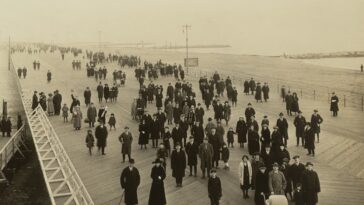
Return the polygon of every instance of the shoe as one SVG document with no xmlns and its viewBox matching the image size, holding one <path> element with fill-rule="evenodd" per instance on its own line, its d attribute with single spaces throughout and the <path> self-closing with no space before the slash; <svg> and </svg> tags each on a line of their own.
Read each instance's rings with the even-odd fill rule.
<svg viewBox="0 0 364 205">
<path fill-rule="evenodd" d="M 311 155 L 312 154 L 308 153 L 307 156 Z"/>
</svg>

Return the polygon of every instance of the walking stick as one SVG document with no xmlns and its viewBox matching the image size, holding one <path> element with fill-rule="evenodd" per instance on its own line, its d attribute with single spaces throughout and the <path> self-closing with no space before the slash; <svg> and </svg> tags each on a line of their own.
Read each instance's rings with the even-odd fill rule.
<svg viewBox="0 0 364 205">
<path fill-rule="evenodd" d="M 125 194 L 125 190 L 124 190 L 121 196 L 121 198 L 119 204 L 120 205 L 121 205 L 123 199 Z"/>
</svg>

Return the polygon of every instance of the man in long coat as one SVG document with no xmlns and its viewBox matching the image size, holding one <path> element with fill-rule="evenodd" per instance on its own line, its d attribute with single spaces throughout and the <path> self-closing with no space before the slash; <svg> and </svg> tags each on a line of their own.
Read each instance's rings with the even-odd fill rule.
<svg viewBox="0 0 364 205">
<path fill-rule="evenodd" d="M 34 93 L 32 99 L 32 108 L 33 110 L 38 106 L 39 102 L 38 100 L 37 91 L 34 91 Z"/>
<path fill-rule="evenodd" d="M 166 177 L 166 174 L 165 169 L 162 165 L 161 166 L 162 162 L 160 159 L 156 159 L 153 163 L 155 164 L 152 169 L 151 173 L 152 183 L 150 191 L 148 205 L 165 205 L 166 203 L 166 199 L 164 186 L 164 182 L 163 182 Z"/>
<path fill-rule="evenodd" d="M 216 132 L 216 128 L 214 128 L 211 130 L 211 134 L 208 135 L 208 139 L 210 144 L 212 145 L 214 153 L 213 158 L 213 162 L 212 166 L 217 168 L 220 158 L 220 152 L 222 148 L 223 141 L 221 141 L 221 139 L 220 135 Z"/>
<path fill-rule="evenodd" d="M 95 136 L 97 140 L 97 145 L 99 153 L 101 149 L 102 156 L 103 155 L 105 155 L 105 148 L 107 143 L 106 139 L 107 141 L 108 132 L 106 126 L 104 126 L 104 122 L 102 121 L 100 121 L 100 125 L 96 127 L 95 132 Z"/>
<path fill-rule="evenodd" d="M 300 156 L 297 155 L 293 157 L 294 161 L 294 162 L 289 168 L 289 175 L 291 179 L 294 191 L 297 187 L 297 184 L 300 183 L 301 183 L 302 175 L 302 174 L 305 170 L 305 166 L 300 162 Z"/>
<path fill-rule="evenodd" d="M 287 144 L 288 136 L 288 123 L 286 119 L 286 118 L 283 117 L 283 113 L 280 113 L 279 115 L 279 119 L 277 119 L 276 127 L 277 125 L 278 127 L 279 132 L 282 136 L 283 142 L 286 148 Z"/>
<path fill-rule="evenodd" d="M 274 163 L 273 165 L 273 169 L 270 173 L 269 171 L 269 178 L 268 183 L 269 189 L 272 195 L 283 195 L 285 194 L 284 190 L 285 190 L 287 184 L 286 181 L 284 174 L 278 169 L 279 167 L 278 163 Z"/>
<path fill-rule="evenodd" d="M 89 127 L 91 127 L 89 128 L 94 127 L 94 124 L 96 120 L 97 112 L 97 111 L 93 103 L 91 103 L 88 108 L 87 111 L 87 117 L 89 121 Z"/>
<path fill-rule="evenodd" d="M 315 133 L 316 135 L 317 133 L 317 141 L 319 144 L 319 134 L 321 129 L 320 128 L 321 123 L 322 125 L 323 119 L 320 115 L 319 113 L 318 115 L 318 110 L 316 109 L 315 108 L 314 112 L 311 117 L 311 126 Z"/>
<path fill-rule="evenodd" d="M 299 140 L 301 137 L 302 146 L 304 146 L 304 129 L 306 125 L 306 120 L 304 116 L 302 116 L 302 112 L 300 111 L 298 111 L 298 116 L 295 117 L 293 125 L 294 124 L 296 128 L 296 129 L 297 146 L 299 146 Z"/>
<path fill-rule="evenodd" d="M 55 115 L 60 115 L 62 100 L 62 96 L 57 89 L 54 93 L 53 101 L 55 113 Z"/>
<path fill-rule="evenodd" d="M 97 87 L 98 96 L 99 102 L 102 102 L 103 97 L 104 93 L 104 89 L 101 82 L 100 82 L 98 86 Z"/>
<path fill-rule="evenodd" d="M 204 179 L 206 175 L 205 176 L 207 170 L 207 172 L 208 178 L 210 175 L 210 170 L 212 166 L 212 160 L 214 155 L 214 151 L 212 145 L 208 142 L 208 138 L 205 138 L 202 144 L 200 144 L 199 149 L 199 155 L 201 167 L 202 174 L 203 174 L 202 178 Z"/>
<path fill-rule="evenodd" d="M 120 179 L 120 183 L 123 190 L 124 188 L 124 201 L 126 205 L 134 205 L 138 204 L 138 202 L 137 189 L 140 183 L 140 175 L 138 169 L 134 167 L 134 159 L 130 159 L 129 162 L 129 166 L 125 168 L 122 172 Z"/>
<path fill-rule="evenodd" d="M 194 137 L 192 135 L 190 138 L 190 141 L 187 143 L 185 148 L 187 156 L 188 162 L 188 164 L 190 168 L 190 175 L 191 177 L 193 173 L 195 177 L 196 175 L 197 177 L 197 160 L 198 148 L 198 144 L 194 141 Z"/>
<path fill-rule="evenodd" d="M 307 123 L 304 133 L 305 141 L 305 147 L 308 151 L 308 154 L 306 155 L 310 155 L 315 156 L 315 133 L 311 126 L 311 123 Z"/>
<path fill-rule="evenodd" d="M 129 131 L 129 127 L 127 126 L 125 126 L 124 131 L 119 137 L 119 142 L 122 144 L 121 151 L 123 159 L 123 164 L 125 161 L 125 155 L 128 155 L 128 158 L 130 162 L 131 156 L 131 147 L 133 139 L 132 135 Z"/>
<path fill-rule="evenodd" d="M 181 144 L 179 143 L 176 144 L 176 149 L 172 152 L 171 157 L 171 162 L 172 176 L 176 178 L 176 183 L 177 187 L 182 187 L 182 182 L 184 175 L 185 177 L 186 159 L 186 155 L 184 151 L 182 150 L 181 149 Z"/>
<path fill-rule="evenodd" d="M 334 91 L 332 94 L 330 106 L 330 111 L 334 112 L 333 113 L 333 116 L 336 117 L 337 117 L 337 116 L 339 109 L 338 105 L 339 101 L 338 97 L 336 95 Z"/>
<path fill-rule="evenodd" d="M 307 162 L 306 165 L 307 169 L 302 173 L 302 180 L 301 178 L 302 184 L 302 188 L 303 198 L 306 204 L 309 205 L 314 205 L 318 203 L 318 194 L 321 190 L 320 187 L 320 183 L 319 178 L 317 174 L 313 169 L 313 165 L 311 162 Z"/>
<path fill-rule="evenodd" d="M 88 86 L 84 92 L 85 103 L 87 107 L 90 103 L 91 101 L 91 90 L 89 88 Z"/>
</svg>

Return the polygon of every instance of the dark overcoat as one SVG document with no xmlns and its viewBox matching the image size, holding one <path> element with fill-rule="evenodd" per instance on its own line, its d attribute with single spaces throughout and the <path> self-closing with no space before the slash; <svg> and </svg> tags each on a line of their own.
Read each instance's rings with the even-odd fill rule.
<svg viewBox="0 0 364 205">
<path fill-rule="evenodd" d="M 188 164 L 189 166 L 196 165 L 197 165 L 197 160 L 198 148 L 198 144 L 195 142 L 191 144 L 189 141 L 186 145 L 185 149 L 187 154 Z"/>
<path fill-rule="evenodd" d="M 337 96 L 332 96 L 331 99 L 330 107 L 330 111 L 334 111 L 335 112 L 339 110 L 338 104 L 339 100 Z"/>
<path fill-rule="evenodd" d="M 151 173 L 152 183 L 151 187 L 150 192 L 149 198 L 148 205 L 165 205 L 166 203 L 166 199 L 164 185 L 163 179 L 164 180 L 166 176 L 165 170 L 162 166 L 156 167 L 158 166 L 154 166 L 152 169 Z"/>
<path fill-rule="evenodd" d="M 130 156 L 131 152 L 131 147 L 133 139 L 132 135 L 129 131 L 128 133 L 124 132 L 119 136 L 119 140 L 122 144 L 121 153 L 124 154 L 129 154 Z"/>
<path fill-rule="evenodd" d="M 303 172 L 301 182 L 302 182 L 302 186 L 303 198 L 307 205 L 308 204 L 314 204 L 318 203 L 318 193 L 321 191 L 320 186 L 320 182 L 317 174 L 315 171 L 311 171 L 307 170 Z"/>
<path fill-rule="evenodd" d="M 302 117 L 296 116 L 294 120 L 294 124 L 296 128 L 296 137 L 303 137 L 304 135 L 304 129 L 306 124 L 306 120 L 305 117 L 301 116 Z"/>
<path fill-rule="evenodd" d="M 102 126 L 97 126 L 95 130 L 95 136 L 97 140 L 97 146 L 100 147 L 106 147 L 106 141 L 108 134 L 108 132 L 106 126 L 100 127 Z"/>
<path fill-rule="evenodd" d="M 252 155 L 256 152 L 259 152 L 260 150 L 259 138 L 259 134 L 255 131 L 249 130 L 248 133 L 248 150 L 250 155 Z"/>
<path fill-rule="evenodd" d="M 185 176 L 186 160 L 186 155 L 184 151 L 182 150 L 179 151 L 179 152 L 176 150 L 174 150 L 171 155 L 171 162 L 172 176 L 176 178 L 179 177 L 183 177 Z"/>
<path fill-rule="evenodd" d="M 241 143 L 246 143 L 247 141 L 246 134 L 247 136 L 247 130 L 248 132 L 247 126 L 244 120 L 239 120 L 237 123 L 236 128 L 236 132 L 238 136 L 238 142 Z"/>
<path fill-rule="evenodd" d="M 122 172 L 120 179 L 120 183 L 122 188 L 126 190 L 125 191 L 124 200 L 125 204 L 138 204 L 138 202 L 137 189 L 140 183 L 140 176 L 139 172 L 137 168 L 133 167 L 131 171 L 129 167 L 126 167 Z"/>
</svg>

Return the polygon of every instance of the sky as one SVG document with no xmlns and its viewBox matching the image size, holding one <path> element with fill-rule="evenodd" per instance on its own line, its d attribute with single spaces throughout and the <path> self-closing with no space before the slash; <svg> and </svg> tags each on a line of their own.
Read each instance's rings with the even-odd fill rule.
<svg viewBox="0 0 364 205">
<path fill-rule="evenodd" d="M 23 41 L 55 43 L 67 43 L 90 42 L 97 44 L 99 37 L 98 31 L 101 31 L 101 41 L 117 43 L 135 43 L 143 41 L 157 45 L 173 44 L 184 45 L 185 41 L 185 35 L 182 31 L 182 25 L 187 24 L 192 26 L 189 35 L 190 44 L 229 44 L 237 53 L 244 54 L 272 55 L 305 53 L 312 52 L 326 52 L 364 50 L 364 0 L 223 0 L 90 0 L 0 0 L 0 40 L 4 41 L 10 36 L 15 41 Z"/>
</svg>

